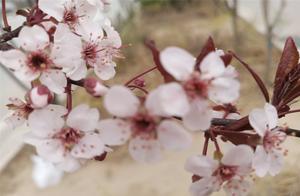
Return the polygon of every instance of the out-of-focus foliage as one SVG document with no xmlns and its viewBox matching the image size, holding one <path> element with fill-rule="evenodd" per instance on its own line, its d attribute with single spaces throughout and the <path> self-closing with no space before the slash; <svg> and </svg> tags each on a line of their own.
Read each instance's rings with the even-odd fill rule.
<svg viewBox="0 0 300 196">
<path fill-rule="evenodd" d="M 140 1 L 142 6 L 147 7 L 147 6 L 156 7 L 160 7 L 171 6 L 177 9 L 181 9 L 188 4 L 196 0 L 141 0 Z M 198 1 L 200 0 L 197 0 Z"/>
</svg>

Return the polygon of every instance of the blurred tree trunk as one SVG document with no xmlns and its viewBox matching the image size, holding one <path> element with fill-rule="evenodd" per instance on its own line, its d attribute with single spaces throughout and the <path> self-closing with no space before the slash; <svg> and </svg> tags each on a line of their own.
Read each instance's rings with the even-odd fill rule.
<svg viewBox="0 0 300 196">
<path fill-rule="evenodd" d="M 286 2 L 285 0 L 281 0 L 281 5 L 275 16 L 274 20 L 272 21 L 271 22 L 270 15 L 270 7 L 271 1 L 269 0 L 262 0 L 262 5 L 264 22 L 265 26 L 266 33 L 265 34 L 265 39 L 267 55 L 266 60 L 266 64 L 264 72 L 264 79 L 266 83 L 270 83 L 270 75 L 272 67 L 272 63 L 273 55 L 272 57 L 273 47 L 273 43 L 274 29 L 278 23 L 282 15 L 283 10 L 286 4 Z"/>
<path fill-rule="evenodd" d="M 238 29 L 238 0 L 233 0 L 233 4 L 231 9 L 232 21 L 233 34 L 234 40 L 234 48 L 236 52 L 238 52 L 240 48 L 239 49 L 240 43 L 240 39 Z"/>
</svg>

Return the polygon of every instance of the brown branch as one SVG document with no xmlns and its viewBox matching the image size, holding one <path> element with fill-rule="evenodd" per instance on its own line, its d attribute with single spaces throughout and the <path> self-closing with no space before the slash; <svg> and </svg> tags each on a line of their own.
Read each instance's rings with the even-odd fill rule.
<svg viewBox="0 0 300 196">
<path fill-rule="evenodd" d="M 219 126 L 226 126 L 233 123 L 237 121 L 238 120 L 228 119 L 223 119 L 216 118 L 212 119 L 212 125 Z M 285 133 L 288 135 L 298 137 L 300 137 L 300 130 L 290 128 L 286 128 L 288 129 L 285 129 Z"/>
<path fill-rule="evenodd" d="M 5 33 L 1 35 L 0 36 L 0 41 L 1 43 L 9 41 L 16 37 L 18 37 L 19 33 L 23 27 L 24 26 L 21 26 L 12 31 Z"/>
<path fill-rule="evenodd" d="M 9 25 L 6 13 L 6 0 L 2 0 L 2 17 L 4 25 L 4 26 L 3 30 L 8 31 L 12 30 L 11 29 L 10 25 Z"/>
</svg>

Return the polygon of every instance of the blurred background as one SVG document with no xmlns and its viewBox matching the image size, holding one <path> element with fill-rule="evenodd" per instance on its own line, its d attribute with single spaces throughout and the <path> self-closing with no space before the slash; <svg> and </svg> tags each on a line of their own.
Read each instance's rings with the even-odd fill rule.
<svg viewBox="0 0 300 196">
<path fill-rule="evenodd" d="M 117 76 L 111 83 L 120 83 L 149 67 L 153 66 L 151 53 L 143 44 L 145 39 L 154 39 L 160 49 L 172 45 L 183 47 L 197 56 L 208 36 L 212 36 L 217 47 L 224 50 L 233 50 L 256 70 L 268 85 L 271 93 L 272 82 L 278 61 L 286 38 L 291 35 L 299 45 L 300 43 L 300 27 L 298 23 L 300 15 L 300 0 L 294 0 L 133 0 L 111 0 L 111 8 L 104 13 L 110 17 L 121 35 L 124 45 L 129 45 L 123 51 L 126 58 L 118 61 Z M 166 152 L 163 162 L 149 165 L 134 162 L 130 157 L 125 146 L 117 149 L 103 162 L 91 161 L 79 171 L 71 174 L 66 174 L 59 185 L 43 189 L 37 188 L 31 177 L 33 164 L 30 157 L 34 154 L 34 148 L 22 145 L 22 134 L 26 132 L 26 127 L 21 127 L 16 130 L 9 130 L 1 120 L 6 116 L 8 112 L 5 107 L 8 97 L 23 97 L 28 85 L 21 82 L 2 66 L 0 68 L 0 196 L 81 196 L 85 195 L 92 196 L 187 196 L 191 176 L 183 170 L 183 165 L 187 156 L 201 153 L 203 141 L 201 132 L 194 134 L 194 145 L 190 150 L 182 152 Z M 256 180 L 250 195 L 300 196 L 299 179 L 300 138 L 289 138 L 285 145 L 289 150 L 284 170 L 281 174 L 273 178 L 268 177 Z M 234 60 L 233 65 L 238 69 L 242 86 L 241 93 L 241 98 L 237 103 L 242 114 L 246 114 L 254 107 L 261 107 L 264 101 L 251 76 Z M 21 24 L 23 19 L 14 15 L 17 9 L 28 7 L 34 0 L 8 0 L 9 21 L 14 28 Z M 75 93 L 75 104 L 82 103 L 87 103 L 100 109 L 104 118 L 105 114 L 100 104 L 99 99 L 95 99 L 86 94 L 84 90 L 78 89 Z M 300 115 L 294 114 L 282 120 L 282 124 L 287 122 L 290 127 L 300 129 L 299 119 Z M 156 71 L 147 76 L 146 80 L 149 88 L 155 87 L 161 79 Z M 230 144 L 223 144 L 225 150 Z M 214 195 L 225 195 L 221 192 Z M 300 107 L 299 103 L 293 107 Z M 60 101 L 64 102 L 63 96 Z"/>
</svg>

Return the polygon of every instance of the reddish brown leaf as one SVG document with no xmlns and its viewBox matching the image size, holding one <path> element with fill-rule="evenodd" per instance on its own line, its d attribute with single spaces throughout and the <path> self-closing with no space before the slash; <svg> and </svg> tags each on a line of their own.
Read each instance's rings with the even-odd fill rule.
<svg viewBox="0 0 300 196">
<path fill-rule="evenodd" d="M 269 102 L 270 100 L 269 94 L 265 85 L 262 80 L 256 72 L 246 63 L 239 58 L 235 53 L 231 52 L 230 52 L 232 55 L 234 57 L 247 69 L 255 80 L 261 91 L 264 96 L 266 102 Z"/>
<path fill-rule="evenodd" d="M 163 77 L 165 82 L 169 82 L 174 81 L 174 79 L 163 67 L 160 61 L 160 52 L 157 48 L 154 41 L 152 40 L 146 40 L 145 43 L 146 46 L 151 50 L 153 57 L 154 62 L 157 67 L 157 68 Z"/>
<path fill-rule="evenodd" d="M 274 85 L 274 89 L 272 101 L 273 105 L 278 105 L 280 101 L 280 99 L 279 95 L 282 90 L 285 80 L 287 76 L 295 66 L 297 66 L 299 58 L 299 54 L 297 50 L 297 48 L 292 38 L 290 36 L 286 41 L 282 55 L 279 63 L 277 69 L 275 77 Z"/>
<path fill-rule="evenodd" d="M 225 55 L 221 56 L 221 58 L 223 61 L 226 67 L 231 63 L 232 59 L 233 58 L 231 54 L 227 53 L 228 54 L 223 54 Z"/>
<path fill-rule="evenodd" d="M 199 69 L 199 66 L 198 66 L 207 54 L 208 54 L 213 51 L 215 51 L 215 46 L 212 38 L 210 37 L 209 37 L 202 49 L 199 55 L 198 55 L 196 60 L 196 64 L 195 68 L 198 69 Z"/>
</svg>

